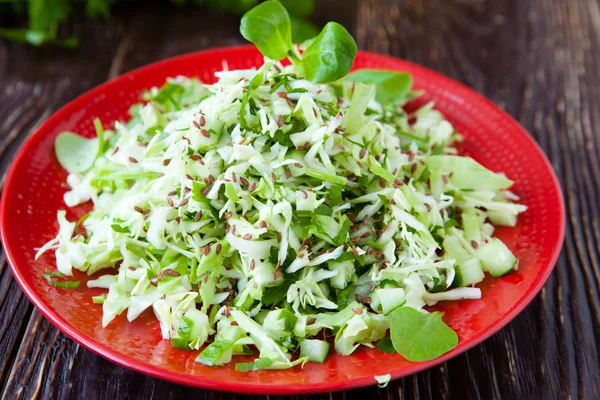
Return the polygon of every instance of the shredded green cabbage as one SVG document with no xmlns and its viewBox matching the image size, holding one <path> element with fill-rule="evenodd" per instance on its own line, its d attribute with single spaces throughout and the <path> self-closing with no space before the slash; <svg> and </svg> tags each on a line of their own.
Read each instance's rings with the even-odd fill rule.
<svg viewBox="0 0 600 400">
<path fill-rule="evenodd" d="M 349 82 L 315 84 L 296 76 L 294 68 L 266 59 L 263 68 L 217 72 L 217 84 L 204 84 L 195 79 L 176 77 L 144 94 L 142 103 L 132 106 L 130 121 L 105 130 L 99 154 L 87 170 L 69 174 L 67 181 L 71 188 L 63 197 L 68 208 L 91 201 L 94 209 L 77 223 L 66 220 L 64 210 L 58 211 L 59 234 L 37 253 L 53 250 L 59 272 L 70 277 L 74 268 L 92 275 L 106 269 L 108 274 L 88 282 L 88 286 L 108 289 L 108 294 L 93 299 L 103 307 L 103 327 L 125 311 L 130 322 L 151 308 L 159 322 L 163 338 L 172 340 L 173 346 L 199 352 L 198 362 L 220 366 L 240 354 L 252 354 L 251 346 L 258 348 L 260 362 L 239 365 L 237 369 L 288 368 L 313 358 L 324 359 L 307 345 L 310 356 L 298 358 L 301 341 L 317 336 L 325 329 L 334 330 L 336 352 L 347 356 L 360 346 L 374 347 L 390 328 L 390 312 L 402 306 L 427 312 L 423 307 L 444 300 L 481 298 L 481 291 L 474 287 L 457 288 L 455 273 L 465 261 L 478 258 L 477 248 L 491 240 L 494 229 L 489 220 L 514 225 L 516 216 L 527 208 L 513 203 L 510 180 L 483 167 L 471 158 L 459 156 L 452 144 L 461 138 L 431 103 L 409 115 L 401 106 L 417 93 L 407 93 L 405 100 L 383 105 L 376 100 L 376 86 Z M 383 385 L 390 378 L 374 377 Z"/>
</svg>

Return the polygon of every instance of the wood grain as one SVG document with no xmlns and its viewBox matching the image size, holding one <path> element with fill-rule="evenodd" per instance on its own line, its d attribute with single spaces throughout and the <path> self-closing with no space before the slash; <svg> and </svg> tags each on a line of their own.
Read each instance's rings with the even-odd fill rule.
<svg viewBox="0 0 600 400">
<path fill-rule="evenodd" d="M 600 240 L 600 107 L 600 6 L 597 0 L 379 0 L 345 1 L 323 0 L 314 19 L 321 22 L 336 18 L 354 33 L 360 49 L 386 53 L 422 64 L 471 86 L 509 112 L 533 135 L 554 165 L 565 192 L 568 215 L 566 244 L 553 275 L 535 301 L 510 324 L 484 343 L 442 365 L 413 376 L 390 383 L 386 390 L 373 387 L 346 392 L 309 396 L 318 399 L 600 399 L 600 255 L 598 251 Z M 73 52 L 48 48 L 36 49 L 0 41 L 0 172 L 4 173 L 17 149 L 30 132 L 51 113 L 82 92 L 114 76 L 156 60 L 199 49 L 241 43 L 237 18 L 193 7 L 174 7 L 163 2 L 135 8 L 129 5 L 116 8 L 112 21 L 74 22 L 70 28 L 82 38 L 83 48 Z M 123 369 L 82 348 L 64 336 L 33 309 L 12 278 L 5 261 L 0 258 L 0 375 L 2 398 L 90 398 L 161 398 L 235 399 L 243 396 L 185 388 Z"/>
</svg>

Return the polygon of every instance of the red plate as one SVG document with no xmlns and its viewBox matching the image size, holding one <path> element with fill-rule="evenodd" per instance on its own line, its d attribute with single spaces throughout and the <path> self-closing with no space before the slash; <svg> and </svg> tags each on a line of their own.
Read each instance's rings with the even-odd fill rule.
<svg viewBox="0 0 600 400">
<path fill-rule="evenodd" d="M 270 394 L 290 394 L 341 390 L 376 384 L 373 375 L 391 374 L 393 379 L 415 373 L 445 361 L 471 348 L 499 330 L 524 309 L 545 283 L 557 259 L 564 236 L 565 212 L 561 189 L 548 161 L 536 143 L 519 124 L 492 103 L 473 91 L 443 76 L 413 64 L 386 56 L 359 52 L 354 68 L 375 68 L 405 71 L 413 76 L 416 88 L 426 90 L 424 101 L 435 100 L 436 106 L 465 138 L 462 151 L 493 170 L 505 172 L 515 183 L 514 190 L 530 209 L 520 217 L 517 228 L 499 229 L 497 234 L 520 259 L 520 270 L 496 281 L 488 278 L 481 285 L 483 296 L 482 300 L 446 302 L 438 307 L 446 313 L 444 319 L 459 335 L 459 346 L 442 357 L 429 362 L 411 363 L 401 357 L 363 348 L 348 357 L 331 355 L 325 364 L 310 363 L 303 368 L 279 371 L 236 372 L 233 364 L 215 369 L 193 361 L 197 353 L 172 348 L 169 341 L 161 341 L 159 325 L 149 310 L 131 324 L 122 315 L 105 329 L 101 328 L 101 306 L 93 304 L 90 296 L 100 294 L 100 289 L 87 289 L 83 283 L 78 290 L 62 290 L 49 286 L 41 276 L 46 268 L 55 269 L 53 254 L 34 261 L 35 250 L 57 234 L 56 211 L 64 207 L 61 184 L 67 176 L 57 163 L 53 150 L 55 135 L 66 130 L 89 136 L 94 136 L 92 121 L 96 116 L 105 122 L 127 118 L 128 107 L 138 100 L 143 89 L 162 84 L 166 78 L 178 75 L 195 76 L 206 82 L 214 81 L 213 73 L 222 69 L 225 61 L 230 69 L 257 67 L 263 59 L 252 46 L 244 46 L 206 51 L 165 60 L 131 72 L 86 93 L 59 110 L 28 139 L 15 158 L 6 177 L 0 210 L 2 240 L 13 274 L 27 296 L 48 319 L 62 331 L 80 344 L 115 363 L 152 376 L 182 384 L 224 391 Z M 71 220 L 84 211 L 80 209 L 67 213 Z"/>
</svg>

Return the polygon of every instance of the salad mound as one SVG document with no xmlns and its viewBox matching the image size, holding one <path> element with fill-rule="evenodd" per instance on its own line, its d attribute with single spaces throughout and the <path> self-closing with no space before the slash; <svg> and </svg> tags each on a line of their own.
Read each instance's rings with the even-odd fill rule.
<svg viewBox="0 0 600 400">
<path fill-rule="evenodd" d="M 193 78 L 177 77 L 143 94 L 143 101 L 130 109 L 131 119 L 106 130 L 97 122 L 98 138 L 85 139 L 68 132 L 57 137 L 56 150 L 60 163 L 70 172 L 64 200 L 68 208 L 91 201 L 94 209 L 78 221 L 67 221 L 64 210 L 58 211 L 59 234 L 37 252 L 55 251 L 58 272 L 45 277 L 59 287 L 75 287 L 74 281 L 59 281 L 76 269 L 91 274 L 107 269 L 109 273 L 87 283 L 88 287 L 109 289 L 106 294 L 93 298 L 103 309 L 102 326 L 106 326 L 120 313 L 132 321 L 151 308 L 160 323 L 162 337 L 176 347 L 200 352 L 196 361 L 213 366 L 229 363 L 235 355 L 259 353 L 254 363 L 237 363 L 237 370 L 282 369 L 309 361 L 324 362 L 332 345 L 338 354 L 350 355 L 360 346 L 376 347 L 385 352 L 398 352 L 413 362 L 435 358 L 456 346 L 458 336 L 442 322 L 441 313 L 428 313 L 424 307 L 443 300 L 480 299 L 482 291 L 474 286 L 488 273 L 497 278 L 517 268 L 518 262 L 507 247 L 493 236 L 494 225 L 514 226 L 523 206 L 511 202 L 518 199 L 510 190 L 512 180 L 490 171 L 469 157 L 460 156 L 454 146 L 461 138 L 432 102 L 409 114 L 402 107 L 421 93 L 412 90 L 410 76 L 401 73 L 363 70 L 341 78 L 332 74 L 319 84 L 321 73 L 306 73 L 313 62 L 300 62 L 321 35 L 302 53 L 294 47 L 291 66 L 266 57 L 261 68 L 216 72 L 217 83 L 207 85 Z M 260 6 L 277 7 L 270 0 L 248 13 L 261 11 Z"/>
</svg>

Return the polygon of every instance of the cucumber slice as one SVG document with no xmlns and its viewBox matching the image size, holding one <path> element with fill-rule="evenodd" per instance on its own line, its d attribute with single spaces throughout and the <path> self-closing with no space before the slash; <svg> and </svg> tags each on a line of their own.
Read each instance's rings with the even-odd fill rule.
<svg viewBox="0 0 600 400">
<path fill-rule="evenodd" d="M 307 357 L 309 361 L 323 363 L 328 355 L 330 347 L 329 343 L 325 341 L 314 339 L 306 339 L 301 342 L 300 347 L 300 358 Z"/>
<path fill-rule="evenodd" d="M 464 249 L 461 244 L 459 239 L 454 236 L 447 236 L 443 242 L 443 247 L 447 254 L 450 259 L 455 259 L 458 264 L 469 259 L 473 257 Z"/>
<path fill-rule="evenodd" d="M 462 218 L 465 239 L 470 243 L 473 241 L 480 245 L 481 237 L 480 233 L 481 229 L 479 217 L 474 213 L 463 213 Z"/>
<path fill-rule="evenodd" d="M 488 217 L 491 223 L 498 226 L 507 226 L 512 227 L 516 226 L 517 220 L 517 215 L 510 215 L 491 210 L 488 213 Z"/>
<path fill-rule="evenodd" d="M 406 301 L 404 289 L 400 288 L 389 288 L 387 289 L 377 289 L 376 292 L 379 298 L 384 315 L 387 315 L 397 308 L 403 305 Z"/>
<path fill-rule="evenodd" d="M 477 255 L 483 264 L 484 270 L 489 272 L 494 277 L 500 277 L 508 273 L 513 269 L 517 269 L 517 259 L 503 242 L 496 238 L 480 247 L 477 251 Z"/>
<path fill-rule="evenodd" d="M 481 262 L 478 258 L 472 258 L 468 260 L 455 267 L 456 274 L 454 280 L 454 285 L 460 287 L 464 287 L 472 285 L 480 282 L 484 279 L 485 275 L 483 271 L 483 266 Z"/>
</svg>

